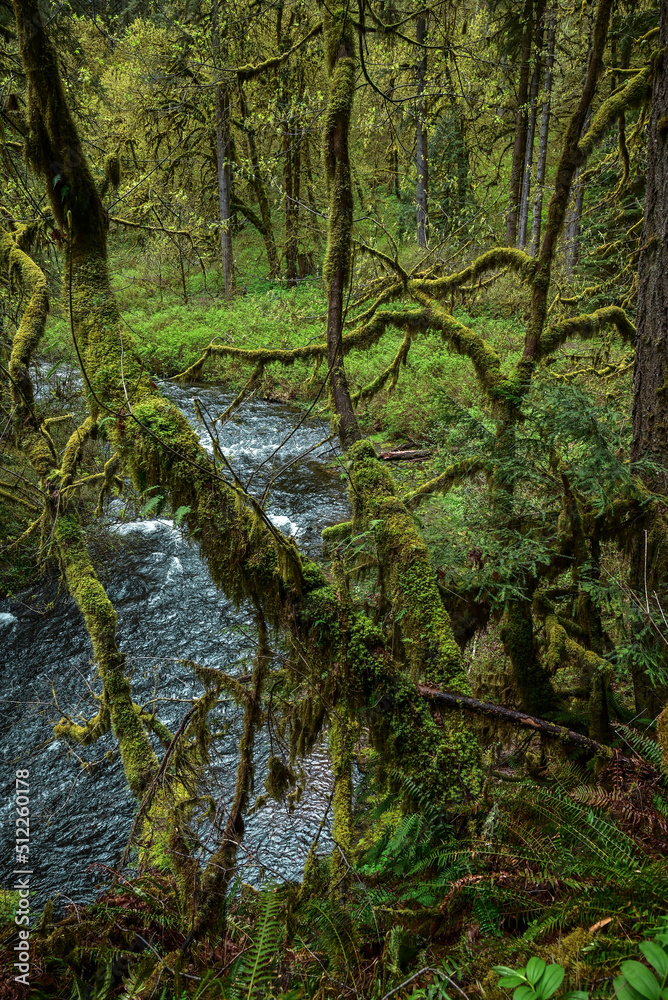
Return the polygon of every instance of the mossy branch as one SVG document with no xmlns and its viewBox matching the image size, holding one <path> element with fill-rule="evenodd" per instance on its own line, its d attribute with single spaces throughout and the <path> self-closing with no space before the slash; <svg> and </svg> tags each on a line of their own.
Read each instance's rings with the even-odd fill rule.
<svg viewBox="0 0 668 1000">
<path fill-rule="evenodd" d="M 206 361 L 213 355 L 225 356 L 258 366 L 267 366 L 273 363 L 289 366 L 298 361 L 321 360 L 327 356 L 327 344 L 312 344 L 290 350 L 271 348 L 246 349 L 211 343 L 204 351 L 199 360 L 175 378 L 180 381 L 196 380 L 200 377 Z M 370 322 L 365 322 L 356 329 L 342 336 L 342 350 L 345 355 L 354 349 L 366 349 L 379 341 L 389 327 L 393 326 L 407 331 L 424 332 L 428 326 L 426 313 L 407 310 L 384 310 L 375 314 Z"/>
<path fill-rule="evenodd" d="M 615 306 L 607 306 L 590 313 L 563 320 L 551 326 L 543 336 L 540 347 L 540 355 L 544 357 L 548 356 L 567 341 L 574 339 L 588 340 L 594 338 L 605 326 L 612 325 L 616 327 L 618 332 L 624 341 L 633 341 L 635 336 L 635 328 L 622 308 Z"/>
<path fill-rule="evenodd" d="M 256 366 L 251 375 L 241 390 L 222 414 L 215 419 L 221 426 L 225 424 L 248 396 L 252 392 L 260 385 L 264 374 L 264 363 L 260 362 Z"/>
<path fill-rule="evenodd" d="M 109 709 L 103 697 L 98 713 L 82 726 L 62 718 L 59 723 L 54 726 L 54 736 L 59 739 L 63 739 L 81 746 L 90 746 L 111 729 L 111 719 Z"/>
<path fill-rule="evenodd" d="M 362 534 L 374 521 L 377 553 L 385 590 L 391 597 L 406 645 L 405 655 L 414 678 L 425 677 L 466 691 L 468 686 L 459 648 L 454 638 L 449 617 L 442 604 L 427 548 L 419 533 L 411 513 L 398 497 L 393 479 L 369 442 L 359 441 L 348 450 L 349 470 L 353 488 L 353 533 Z"/>
<path fill-rule="evenodd" d="M 410 290 L 413 296 L 424 306 L 429 325 L 432 329 L 440 331 L 443 339 L 459 353 L 469 357 L 473 363 L 480 385 L 492 399 L 497 397 L 505 381 L 502 373 L 501 360 L 496 351 L 478 334 L 469 327 L 464 325 L 424 292 L 414 287 L 411 282 Z"/>
<path fill-rule="evenodd" d="M 323 29 L 323 23 L 320 22 L 299 41 L 293 45 L 290 49 L 279 55 L 272 57 L 257 64 L 246 64 L 236 68 L 235 72 L 238 80 L 241 83 L 253 79 L 281 66 L 292 55 L 299 50 L 313 38 L 320 34 Z"/>
<path fill-rule="evenodd" d="M 546 666 L 551 673 L 555 673 L 559 667 L 572 664 L 589 673 L 599 669 L 610 670 L 610 663 L 592 651 L 585 648 L 570 635 L 564 625 L 556 614 L 549 614 L 545 620 L 545 628 L 548 645 L 546 656 Z"/>
<path fill-rule="evenodd" d="M 33 511 L 40 511 L 39 507 L 20 496 L 10 490 L 0 487 L 0 497 L 3 497 L 13 503 L 17 503 L 22 505 Z"/>
<path fill-rule="evenodd" d="M 442 297 L 454 291 L 488 271 L 498 268 L 510 269 L 516 272 L 525 280 L 530 282 L 533 276 L 536 264 L 533 258 L 520 249 L 504 247 L 497 247 L 485 252 L 463 270 L 448 276 L 432 279 L 412 278 L 408 286 L 411 293 L 420 292 L 433 297 Z"/>
<path fill-rule="evenodd" d="M 236 854 L 244 833 L 245 816 L 254 781 L 254 750 L 256 735 L 262 723 L 262 699 L 273 656 L 268 640 L 267 626 L 261 613 L 256 606 L 259 639 L 254 664 L 250 690 L 244 693 L 244 714 L 234 797 L 224 832 L 218 847 L 209 860 L 202 879 L 202 900 L 192 928 L 180 948 L 184 951 L 204 934 L 215 928 L 219 929 L 224 919 L 224 908 L 220 905 L 226 896 L 229 885 L 234 873 Z"/>
<path fill-rule="evenodd" d="M 493 704 L 482 702 L 476 699 L 435 689 L 425 685 L 417 685 L 417 689 L 424 698 L 436 704 L 449 708 L 466 710 L 531 729 L 540 735 L 555 739 L 565 744 L 575 746 L 596 756 L 608 760 L 615 754 L 612 748 L 599 743 L 581 734 L 550 722 L 544 719 Z"/>
<path fill-rule="evenodd" d="M 372 381 L 357 392 L 351 397 L 353 405 L 357 405 L 361 401 L 370 399 L 383 388 L 390 378 L 392 379 L 391 390 L 396 386 L 401 366 L 405 366 L 412 339 L 412 334 L 407 332 L 397 354 L 389 366 Z"/>
<path fill-rule="evenodd" d="M 450 488 L 469 476 L 474 474 L 483 466 L 480 457 L 473 457 L 448 466 L 445 471 L 438 476 L 430 480 L 415 490 L 405 495 L 402 500 L 408 509 L 412 511 L 416 509 L 423 500 L 437 492 L 446 493 Z"/>
<path fill-rule="evenodd" d="M 383 288 L 368 308 L 363 312 L 345 321 L 344 326 L 360 326 L 366 323 L 377 311 L 380 306 L 399 298 L 404 291 L 404 285 L 400 282 L 393 282 L 388 286 Z"/>
<path fill-rule="evenodd" d="M 603 103 L 594 117 L 587 132 L 578 143 L 577 150 L 577 162 L 584 163 L 599 142 L 603 139 L 607 132 L 617 121 L 620 114 L 629 109 L 639 107 L 651 92 L 652 65 L 642 68 L 618 93 L 614 94 Z"/>
<path fill-rule="evenodd" d="M 8 554 L 16 550 L 21 544 L 29 539 L 43 524 L 43 515 L 41 515 L 31 523 L 26 530 L 6 547 L 3 554 Z"/>
</svg>

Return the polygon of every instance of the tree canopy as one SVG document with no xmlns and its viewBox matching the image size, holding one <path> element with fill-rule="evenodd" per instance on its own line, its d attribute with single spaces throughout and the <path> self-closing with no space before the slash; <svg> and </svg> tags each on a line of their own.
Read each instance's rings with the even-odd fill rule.
<svg viewBox="0 0 668 1000">
<path fill-rule="evenodd" d="M 4 593 L 34 585 L 36 568 L 60 578 L 86 626 L 97 676 L 93 714 L 57 721 L 53 736 L 79 751 L 112 733 L 137 813 L 106 892 L 79 918 L 46 905 L 33 938 L 43 987 L 102 996 L 396 996 L 497 995 L 512 987 L 547 997 L 546 960 L 600 993 L 643 934 L 665 935 L 668 739 L 666 468 L 668 137 L 668 6 L 619 0 L 404 4 L 388 0 L 256 3 L 105 2 L 83 5 L 16 0 L 0 6 L 0 177 L 3 432 L 0 496 Z M 120 494 L 139 510 L 165 512 L 197 548 L 221 594 L 253 609 L 256 651 L 247 673 L 187 662 L 202 688 L 174 730 L 137 699 L 92 535 Z M 243 481 L 217 435 L 224 424 L 258 394 L 285 396 L 328 419 L 349 493 L 350 520 L 322 528 L 323 558 L 316 558 L 272 521 L 268 486 Z M 331 855 L 311 846 L 301 882 L 246 888 L 237 879 L 247 817 L 272 799 L 298 809 L 306 757 L 326 740 L 331 770 Z M 243 719 L 229 810 L 210 816 L 207 778 L 221 697 L 233 698 Z M 197 402 L 198 429 L 162 388 L 165 377 L 187 384 L 224 383 L 236 396 L 215 419 Z M 80 386 L 66 405 L 38 388 L 44 364 L 79 372 Z M 273 741 L 262 796 L 254 800 L 258 738 L 266 730 Z M 613 986 L 621 1000 L 646 994 L 627 960 Z M 650 948 L 645 957 L 664 980 L 668 969 Z M 207 303 L 216 323 L 197 326 Z M 197 831 L 205 815 L 210 829 L 205 846 Z M 0 940 L 10 954 L 15 927 Z"/>
</svg>

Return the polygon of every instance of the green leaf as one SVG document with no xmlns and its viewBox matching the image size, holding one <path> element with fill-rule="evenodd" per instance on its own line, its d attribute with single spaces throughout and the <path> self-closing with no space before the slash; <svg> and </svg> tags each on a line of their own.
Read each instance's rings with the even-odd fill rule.
<svg viewBox="0 0 668 1000">
<path fill-rule="evenodd" d="M 492 971 L 496 972 L 498 975 L 502 976 L 519 975 L 523 976 L 525 970 L 521 969 L 515 970 L 509 967 L 501 965 L 498 965 L 493 967 Z"/>
<path fill-rule="evenodd" d="M 499 979 L 498 986 L 504 988 L 514 988 L 526 983 L 525 977 L 517 975 L 515 972 L 510 975 L 505 975 Z"/>
<path fill-rule="evenodd" d="M 661 989 L 655 977 L 650 970 L 639 962 L 632 960 L 621 963 L 621 971 L 628 984 L 635 990 L 648 1000 L 660 1000 L 660 995 Z"/>
<path fill-rule="evenodd" d="M 44 377 L 47 381 L 60 367 L 64 362 L 62 359 L 58 361 L 49 369 Z"/>
<path fill-rule="evenodd" d="M 149 513 L 156 507 L 164 500 L 164 495 L 158 494 L 150 499 L 146 504 L 142 510 L 142 514 L 145 516 Z"/>
<path fill-rule="evenodd" d="M 589 1000 L 589 995 L 587 991 L 573 990 L 574 991 L 569 991 L 561 996 L 560 1000 Z"/>
<path fill-rule="evenodd" d="M 533 987 L 528 985 L 518 986 L 513 995 L 513 1000 L 536 1000 L 537 994 Z"/>
<path fill-rule="evenodd" d="M 542 1000 L 547 1000 L 560 987 L 565 975 L 565 970 L 560 964 L 552 964 L 545 969 L 537 986 L 537 991 Z"/>
<path fill-rule="evenodd" d="M 616 995 L 620 1000 L 643 1000 L 643 995 L 630 987 L 623 976 L 619 976 L 614 979 L 613 984 Z"/>
<path fill-rule="evenodd" d="M 179 526 L 185 516 L 190 513 L 192 508 L 189 506 L 181 506 L 174 512 L 174 525 Z"/>
<path fill-rule="evenodd" d="M 651 941 L 640 942 L 639 948 L 642 954 L 653 967 L 662 979 L 665 979 L 668 974 L 668 955 L 665 950 L 656 943 Z"/>
<path fill-rule="evenodd" d="M 529 982 L 534 985 L 537 983 L 545 970 L 546 966 L 545 961 L 536 956 L 532 956 L 532 958 L 528 961 L 526 969 L 526 975 Z"/>
</svg>

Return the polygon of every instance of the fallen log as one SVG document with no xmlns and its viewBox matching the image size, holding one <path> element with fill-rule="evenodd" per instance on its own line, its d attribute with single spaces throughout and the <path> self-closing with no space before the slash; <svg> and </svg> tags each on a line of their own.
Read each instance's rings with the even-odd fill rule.
<svg viewBox="0 0 668 1000">
<path fill-rule="evenodd" d="M 413 460 L 427 458 L 433 453 L 429 450 L 422 449 L 416 450 L 401 450 L 388 451 L 380 454 L 379 459 L 386 461 Z"/>
<path fill-rule="evenodd" d="M 471 697 L 441 691 L 425 685 L 416 685 L 421 696 L 438 704 L 453 708 L 460 708 L 533 729 L 539 734 L 571 744 L 605 759 L 611 759 L 615 750 L 579 733 L 537 717 L 530 716 L 523 712 L 480 701 Z"/>
</svg>

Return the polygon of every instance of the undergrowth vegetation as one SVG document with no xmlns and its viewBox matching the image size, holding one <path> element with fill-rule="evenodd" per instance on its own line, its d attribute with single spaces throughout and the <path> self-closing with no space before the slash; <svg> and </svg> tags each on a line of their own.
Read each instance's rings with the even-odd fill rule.
<svg viewBox="0 0 668 1000">
<path fill-rule="evenodd" d="M 30 985 L 13 975 L 20 899 L 9 885 L 0 897 L 0 997 L 72 1000 L 503 1000 L 668 1000 L 668 675 L 667 382 L 646 391 L 668 339 L 646 285 L 666 277 L 653 262 L 664 238 L 641 230 L 654 210 L 666 232 L 664 161 L 668 7 L 620 3 L 441 4 L 312 3 L 112 4 L 87 12 L 22 0 L 0 6 L 0 143 L 1 386 L 0 549 L 4 629 L 27 607 L 47 618 L 54 588 L 66 589 L 89 637 L 97 673 L 85 708 L 59 714 L 52 732 L 92 780 L 83 751 L 105 737 L 136 810 L 129 835 L 93 900 L 42 900 L 30 928 Z M 108 586 L 125 553 L 121 513 L 140 519 L 164 518 L 199 552 L 211 591 L 248 610 L 234 624 L 254 652 L 233 663 L 177 660 L 196 680 L 192 697 L 172 691 L 173 726 L 160 718 L 158 693 L 140 702 Z M 254 398 L 290 402 L 300 415 L 329 418 L 330 470 L 346 483 L 351 519 L 322 528 L 322 557 L 282 528 L 258 469 L 244 480 L 218 432 Z M 314 752 L 328 759 L 326 802 L 300 876 L 285 877 L 254 856 L 254 884 L 242 878 L 250 817 L 275 823 L 301 809 Z M 169 379 L 193 388 L 220 385 L 235 397 L 215 419 L 195 397 L 190 421 L 163 389 Z M 210 779 L 221 739 L 234 729 L 237 744 L 225 758 L 227 799 L 214 800 Z M 261 764 L 259 734 L 270 746 Z"/>
</svg>

